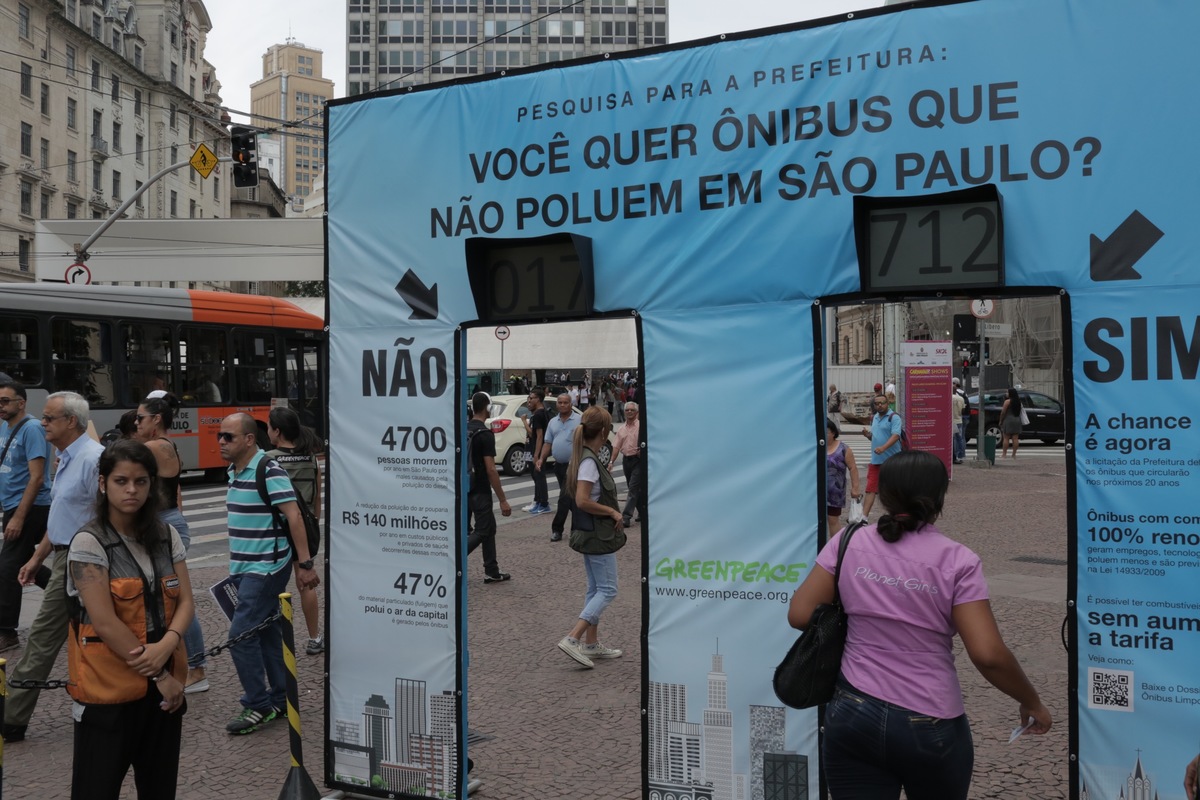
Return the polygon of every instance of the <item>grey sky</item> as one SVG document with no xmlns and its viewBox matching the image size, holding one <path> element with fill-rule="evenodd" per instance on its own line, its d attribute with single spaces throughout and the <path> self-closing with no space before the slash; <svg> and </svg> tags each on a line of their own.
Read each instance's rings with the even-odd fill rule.
<svg viewBox="0 0 1200 800">
<path fill-rule="evenodd" d="M 213 23 L 205 56 L 216 68 L 225 107 L 244 112 L 249 112 L 250 84 L 262 78 L 262 56 L 270 45 L 282 43 L 290 36 L 300 43 L 323 51 L 324 77 L 334 80 L 336 98 L 345 95 L 345 46 L 346 4 L 341 0 L 204 0 Z M 675 42 L 829 16 L 883 5 L 882 0 L 732 0 L 670 0 L 670 40 Z M 736 15 L 731 19 L 730 6 L 736 7 Z M 234 122 L 247 120 L 235 115 Z"/>
</svg>

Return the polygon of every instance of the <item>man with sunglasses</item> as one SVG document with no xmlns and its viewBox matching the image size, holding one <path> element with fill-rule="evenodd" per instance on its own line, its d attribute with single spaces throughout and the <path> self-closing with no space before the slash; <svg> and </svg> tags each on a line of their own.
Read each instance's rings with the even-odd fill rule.
<svg viewBox="0 0 1200 800">
<path fill-rule="evenodd" d="M 0 383 L 0 505 L 3 509 L 3 547 L 0 551 L 0 653 L 20 646 L 16 630 L 19 621 L 23 591 L 18 579 L 19 568 L 27 562 L 46 530 L 50 504 L 50 486 L 48 464 L 50 448 L 38 420 L 26 412 L 27 393 L 23 385 L 12 380 Z M 36 583 L 44 590 L 50 571 L 43 567 L 36 576 Z"/>
<path fill-rule="evenodd" d="M 227 496 L 230 571 L 238 593 L 238 603 L 228 632 L 231 640 L 259 625 L 279 610 L 278 595 L 286 590 L 292 570 L 290 564 L 294 550 L 297 563 L 296 577 L 299 588 L 316 587 L 320 581 L 313 564 L 306 533 L 293 488 L 286 471 L 269 458 L 264 474 L 270 505 L 265 504 L 258 490 L 257 467 L 266 456 L 258 445 L 259 429 L 256 420 L 246 413 L 235 413 L 224 418 L 218 436 L 221 457 L 230 463 Z M 286 713 L 286 668 L 282 653 L 282 640 L 279 627 L 273 624 L 229 648 L 244 692 L 240 700 L 244 710 L 226 724 L 227 732 L 237 735 L 248 734 Z M 276 509 L 287 526 L 287 531 L 276 528 Z"/>
<path fill-rule="evenodd" d="M 23 740 L 39 695 L 38 688 L 16 688 L 19 681 L 47 681 L 68 633 L 69 607 L 66 592 L 66 552 L 75 533 L 93 518 L 99 482 L 98 461 L 105 448 L 87 434 L 90 412 L 87 400 L 75 392 L 58 392 L 48 396 L 41 422 L 46 440 L 57 450 L 58 466 L 53 479 L 46 534 L 18 574 L 19 583 L 27 586 L 35 583 L 46 559 L 54 551 L 55 559 L 46 584 L 42 604 L 31 627 L 22 658 L 9 675 L 10 689 L 5 707 L 3 738 L 9 743 Z"/>
</svg>

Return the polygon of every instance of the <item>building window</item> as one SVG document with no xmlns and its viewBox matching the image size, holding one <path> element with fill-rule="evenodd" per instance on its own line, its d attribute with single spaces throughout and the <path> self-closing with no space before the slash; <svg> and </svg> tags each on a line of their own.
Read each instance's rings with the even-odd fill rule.
<svg viewBox="0 0 1200 800">
<path fill-rule="evenodd" d="M 112 122 L 112 148 L 115 153 L 121 153 L 122 151 L 121 139 L 122 127 L 120 122 Z"/>
<path fill-rule="evenodd" d="M 178 163 L 178 145 L 171 145 L 170 150 L 170 163 L 173 165 Z"/>
<path fill-rule="evenodd" d="M 28 123 L 21 123 L 21 155 L 32 160 L 32 126 Z"/>
<path fill-rule="evenodd" d="M 66 204 L 66 219 L 76 219 L 78 215 L 78 204 L 74 201 L 68 200 Z"/>
<path fill-rule="evenodd" d="M 196 137 L 195 126 L 195 118 L 189 114 L 188 117 L 188 136 L 189 142 L 194 141 Z"/>
<path fill-rule="evenodd" d="M 177 192 L 171 189 L 169 197 L 169 214 L 171 218 L 177 217 Z"/>
<path fill-rule="evenodd" d="M 141 71 L 143 63 L 143 55 L 142 48 L 136 44 L 134 47 L 134 66 Z"/>
<path fill-rule="evenodd" d="M 95 192 L 100 192 L 102 184 L 102 162 L 98 161 L 92 161 L 92 187 Z"/>
<path fill-rule="evenodd" d="M 121 35 L 119 30 L 114 27 L 112 34 L 112 49 L 120 54 L 121 51 Z"/>
<path fill-rule="evenodd" d="M 40 196 L 40 219 L 48 219 L 50 215 L 51 195 L 47 192 L 42 192 Z"/>
<path fill-rule="evenodd" d="M 67 152 L 67 180 L 74 183 L 78 181 L 77 172 L 77 152 L 69 150 Z"/>
<path fill-rule="evenodd" d="M 49 169 L 49 154 L 50 144 L 48 140 L 44 138 L 40 140 L 40 163 L 41 169 L 45 170 Z"/>
<path fill-rule="evenodd" d="M 137 195 L 137 199 L 135 204 L 138 209 L 143 208 L 143 199 L 142 195 L 138 194 L 141 190 L 143 185 L 144 185 L 142 181 L 135 181 L 135 195 Z"/>
<path fill-rule="evenodd" d="M 102 134 L 102 111 L 98 110 L 93 110 L 93 120 L 92 133 L 96 138 L 100 138 Z"/>
<path fill-rule="evenodd" d="M 175 63 L 171 63 L 170 68 L 170 82 L 174 85 L 178 85 L 178 65 Z"/>
<path fill-rule="evenodd" d="M 30 11 L 29 7 L 23 4 L 18 4 L 18 30 L 20 38 L 30 39 Z"/>
<path fill-rule="evenodd" d="M 102 16 L 98 13 L 94 13 L 92 21 L 92 37 L 98 40 L 102 38 L 103 25 Z"/>
<path fill-rule="evenodd" d="M 20 70 L 20 91 L 22 96 L 27 98 L 32 99 L 32 69 L 31 65 L 21 61 Z"/>
<path fill-rule="evenodd" d="M 77 130 L 77 101 L 72 98 L 67 98 L 67 126 L 69 130 Z"/>
<path fill-rule="evenodd" d="M 196 99 L 196 84 L 195 77 L 189 77 L 189 95 L 192 99 Z"/>
<path fill-rule="evenodd" d="M 50 88 L 48 84 L 42 83 L 40 86 L 40 108 L 42 116 L 50 117 Z"/>
<path fill-rule="evenodd" d="M 169 106 L 169 127 L 174 130 L 177 126 L 176 116 L 177 118 L 177 108 L 176 104 L 172 103 Z"/>
<path fill-rule="evenodd" d="M 114 73 L 111 77 L 111 99 L 115 101 L 120 101 L 120 79 L 118 75 Z"/>
<path fill-rule="evenodd" d="M 101 67 L 100 62 L 94 58 L 91 62 L 91 88 L 96 91 L 100 91 L 101 77 L 100 73 Z"/>
<path fill-rule="evenodd" d="M 18 258 L 19 268 L 21 272 L 30 272 L 31 240 L 23 238 L 19 240 L 19 254 Z"/>
<path fill-rule="evenodd" d="M 134 88 L 133 92 L 134 106 L 134 114 L 139 117 L 142 116 L 142 93 L 141 89 Z"/>
<path fill-rule="evenodd" d="M 32 216 L 32 207 L 33 185 L 30 181 L 22 180 L 20 183 L 20 213 L 28 216 Z"/>
<path fill-rule="evenodd" d="M 119 201 L 121 198 L 121 172 L 114 170 L 112 173 L 112 193 L 113 199 Z"/>
<path fill-rule="evenodd" d="M 189 40 L 188 46 L 189 56 L 189 60 L 194 63 L 196 62 L 196 44 L 194 40 Z"/>
<path fill-rule="evenodd" d="M 214 200 L 220 200 L 220 192 L 219 185 L 220 177 L 214 177 L 213 182 L 213 196 Z"/>
<path fill-rule="evenodd" d="M 193 199 L 189 199 L 189 218 L 196 218 L 196 201 Z"/>
<path fill-rule="evenodd" d="M 72 78 L 76 77 L 76 51 L 74 46 L 70 45 L 65 45 L 65 64 L 67 77 Z"/>
<path fill-rule="evenodd" d="M 135 158 L 138 163 L 143 163 L 144 155 L 144 136 L 141 134 L 135 134 Z"/>
<path fill-rule="evenodd" d="M 178 33 L 177 28 L 173 23 L 169 27 L 169 37 L 171 46 L 174 47 L 178 46 Z"/>
</svg>

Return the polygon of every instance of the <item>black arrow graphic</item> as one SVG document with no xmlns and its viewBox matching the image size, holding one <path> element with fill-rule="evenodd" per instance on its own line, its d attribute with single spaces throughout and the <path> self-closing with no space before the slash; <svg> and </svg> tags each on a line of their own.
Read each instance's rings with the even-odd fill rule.
<svg viewBox="0 0 1200 800">
<path fill-rule="evenodd" d="M 1165 234 L 1136 209 L 1121 224 L 1107 239 L 1102 241 L 1094 234 L 1090 236 L 1090 274 L 1093 281 L 1138 280 L 1143 276 L 1133 267 Z"/>
<path fill-rule="evenodd" d="M 410 268 L 394 288 L 401 297 L 413 310 L 409 319 L 436 319 L 438 315 L 438 289 L 436 283 L 428 288 L 422 281 Z"/>
<path fill-rule="evenodd" d="M 71 278 L 71 282 L 74 283 L 76 278 L 86 274 L 86 271 L 82 269 L 76 269 L 72 274 Z"/>
</svg>

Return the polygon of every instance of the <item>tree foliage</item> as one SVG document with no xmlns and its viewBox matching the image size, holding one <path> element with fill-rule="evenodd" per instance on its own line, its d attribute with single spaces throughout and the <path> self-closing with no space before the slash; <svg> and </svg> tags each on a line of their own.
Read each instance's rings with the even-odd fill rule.
<svg viewBox="0 0 1200 800">
<path fill-rule="evenodd" d="M 316 298 L 325 296 L 325 286 L 324 281 L 291 281 L 287 283 L 285 291 L 285 297 L 299 297 Z"/>
</svg>

